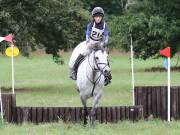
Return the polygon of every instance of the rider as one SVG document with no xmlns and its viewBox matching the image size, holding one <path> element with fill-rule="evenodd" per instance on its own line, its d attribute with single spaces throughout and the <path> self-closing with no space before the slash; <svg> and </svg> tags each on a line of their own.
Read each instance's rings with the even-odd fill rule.
<svg viewBox="0 0 180 135">
<path fill-rule="evenodd" d="M 104 10 L 100 7 L 96 7 L 92 10 L 92 14 L 93 20 L 87 25 L 86 38 L 86 43 L 87 47 L 86 51 L 80 54 L 77 58 L 74 64 L 71 74 L 70 78 L 73 78 L 71 79 L 76 80 L 77 78 L 77 71 L 78 67 L 81 62 L 87 55 L 91 53 L 93 46 L 96 44 L 100 45 L 101 47 L 105 47 L 105 46 L 108 42 L 109 35 L 108 26 L 106 22 L 105 22 L 103 18 L 104 18 Z"/>
</svg>

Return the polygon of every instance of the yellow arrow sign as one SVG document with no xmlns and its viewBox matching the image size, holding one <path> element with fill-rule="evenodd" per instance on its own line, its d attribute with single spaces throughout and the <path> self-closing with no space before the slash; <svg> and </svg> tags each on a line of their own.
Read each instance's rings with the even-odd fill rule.
<svg viewBox="0 0 180 135">
<path fill-rule="evenodd" d="M 10 46 L 12 47 L 8 47 L 5 52 L 7 56 L 12 57 L 13 54 L 14 58 L 16 55 L 17 57 L 19 53 L 19 49 L 16 47 Z"/>
</svg>

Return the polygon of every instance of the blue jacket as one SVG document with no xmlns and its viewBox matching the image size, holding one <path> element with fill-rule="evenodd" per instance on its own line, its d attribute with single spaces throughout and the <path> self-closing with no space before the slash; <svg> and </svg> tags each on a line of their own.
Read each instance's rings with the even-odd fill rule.
<svg viewBox="0 0 180 135">
<path fill-rule="evenodd" d="M 99 23 L 100 24 L 95 23 L 95 27 L 99 29 L 103 29 L 104 25 L 105 22 L 105 26 L 104 33 L 103 42 L 107 43 L 108 41 L 109 36 L 109 32 L 107 23 L 103 20 Z M 86 43 L 89 43 L 92 29 L 94 22 L 94 20 L 92 21 L 87 25 L 86 38 Z"/>
</svg>

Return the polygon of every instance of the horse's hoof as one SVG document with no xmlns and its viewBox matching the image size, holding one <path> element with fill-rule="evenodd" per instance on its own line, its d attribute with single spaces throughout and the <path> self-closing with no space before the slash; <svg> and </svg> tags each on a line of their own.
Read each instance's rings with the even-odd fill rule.
<svg viewBox="0 0 180 135">
<path fill-rule="evenodd" d="M 83 127 L 86 128 L 87 126 L 87 124 L 83 124 Z"/>
<path fill-rule="evenodd" d="M 93 128 L 94 128 L 94 120 L 91 116 L 90 118 L 90 127 Z"/>
<path fill-rule="evenodd" d="M 90 125 L 90 128 L 94 129 L 94 123 Z"/>
<path fill-rule="evenodd" d="M 87 124 L 87 120 L 83 122 L 83 126 L 86 126 Z"/>
</svg>

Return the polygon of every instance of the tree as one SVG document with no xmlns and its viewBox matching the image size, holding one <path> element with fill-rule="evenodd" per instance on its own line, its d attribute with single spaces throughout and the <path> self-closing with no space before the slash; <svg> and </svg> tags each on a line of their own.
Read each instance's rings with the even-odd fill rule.
<svg viewBox="0 0 180 135">
<path fill-rule="evenodd" d="M 5 1 L 0 1 L 0 27 L 2 28 L 0 32 L 1 35 L 5 35 L 9 33 L 13 33 L 16 41 L 16 45 L 20 47 L 21 51 L 23 47 L 23 54 L 27 56 L 29 52 L 28 50 L 29 46 L 33 51 L 38 47 L 45 48 L 46 53 L 53 55 L 55 62 L 62 62 L 62 60 L 58 59 L 60 55 L 58 54 L 59 50 L 66 49 L 74 46 L 84 39 L 85 31 L 89 13 L 81 7 L 83 6 L 81 2 L 77 0 L 63 0 L 65 1 L 57 0 L 35 0 L 31 1 L 27 0 L 7 0 Z"/>
<path fill-rule="evenodd" d="M 127 51 L 129 51 L 130 47 L 129 46 L 129 32 L 133 32 L 132 33 L 134 44 L 134 48 L 135 56 L 138 58 L 146 59 L 150 57 L 155 57 L 159 56 L 159 50 L 160 50 L 168 46 L 170 46 L 172 51 L 172 56 L 174 56 L 180 49 L 180 14 L 179 16 L 180 10 L 180 2 L 177 0 L 168 1 L 162 0 L 157 1 L 155 0 L 136 0 L 136 4 L 133 5 L 121 16 L 114 18 L 111 24 L 114 28 L 113 31 L 114 41 L 122 47 L 123 48 Z"/>
<path fill-rule="evenodd" d="M 94 7 L 99 6 L 103 8 L 105 12 L 106 15 L 118 15 L 122 13 L 122 11 L 126 4 L 126 0 L 103 0 L 105 1 L 101 0 L 93 0 L 89 1 L 85 0 L 81 0 L 84 4 L 84 8 L 89 9 L 87 10 L 92 10 Z"/>
</svg>

